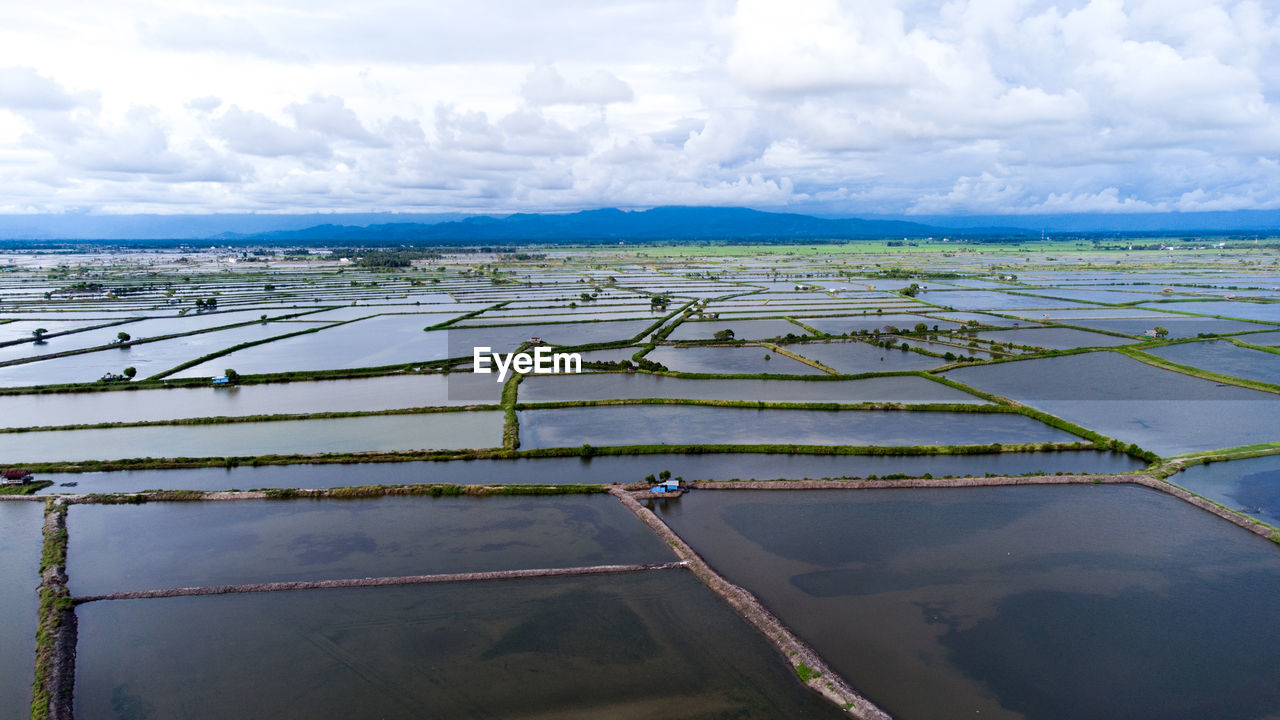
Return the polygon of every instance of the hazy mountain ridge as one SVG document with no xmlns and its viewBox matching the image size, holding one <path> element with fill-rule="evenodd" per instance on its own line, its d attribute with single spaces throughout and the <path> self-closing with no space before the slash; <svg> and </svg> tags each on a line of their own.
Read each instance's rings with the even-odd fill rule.
<svg viewBox="0 0 1280 720">
<path fill-rule="evenodd" d="M 220 243 L 263 242 L 437 242 L 441 243 L 542 241 L 699 240 L 920 238 L 932 236 L 1033 236 L 1045 232 L 1051 234 L 1165 233 L 1177 235 L 1203 233 L 1275 233 L 1280 230 L 1280 211 L 1225 211 L 1221 212 L 1046 215 L 921 216 L 875 215 L 860 217 L 821 216 L 740 208 L 666 206 L 637 212 L 606 208 L 569 213 L 520 213 L 509 215 L 466 215 L 459 213 L 364 213 L 152 215 L 97 215 L 77 213 L 58 215 L 0 215 L 0 240 L 194 241 Z"/>
</svg>

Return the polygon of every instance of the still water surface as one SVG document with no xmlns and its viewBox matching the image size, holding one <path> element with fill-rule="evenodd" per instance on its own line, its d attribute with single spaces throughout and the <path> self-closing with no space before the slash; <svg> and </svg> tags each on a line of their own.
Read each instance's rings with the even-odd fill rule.
<svg viewBox="0 0 1280 720">
<path fill-rule="evenodd" d="M 80 718 L 207 718 L 260 717 L 305 719 L 384 718 L 469 720 L 473 718 L 733 718 L 743 720 L 789 718 L 837 718 L 845 715 L 802 685 L 766 641 L 685 570 L 672 570 L 619 576 L 545 579 L 426 586 L 331 590 L 96 603 L 81 606 L 75 700 Z"/>
<path fill-rule="evenodd" d="M 1280 553 L 1273 544 L 1172 497 L 1137 486 L 1034 487 L 844 491 L 697 491 L 659 508 L 668 522 L 721 573 L 751 590 L 858 688 L 899 720 L 969 717 L 1038 720 L 1121 718 L 1128 720 L 1235 720 L 1271 718 L 1280 712 L 1280 689 L 1273 672 L 1280 659 Z"/>
</svg>

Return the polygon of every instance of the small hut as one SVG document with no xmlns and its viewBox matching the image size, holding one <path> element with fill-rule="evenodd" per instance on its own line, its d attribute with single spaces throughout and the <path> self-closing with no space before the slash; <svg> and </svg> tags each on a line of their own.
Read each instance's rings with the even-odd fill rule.
<svg viewBox="0 0 1280 720">
<path fill-rule="evenodd" d="M 0 485 L 9 486 L 16 486 L 29 484 L 33 478 L 33 474 L 29 470 L 18 468 L 4 470 L 0 475 Z"/>
</svg>

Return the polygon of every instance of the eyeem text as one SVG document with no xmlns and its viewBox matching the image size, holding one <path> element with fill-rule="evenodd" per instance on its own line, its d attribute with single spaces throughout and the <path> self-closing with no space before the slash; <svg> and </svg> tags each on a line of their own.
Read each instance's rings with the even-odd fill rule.
<svg viewBox="0 0 1280 720">
<path fill-rule="evenodd" d="M 490 347 L 473 347 L 473 373 L 492 373 L 491 365 L 497 369 L 497 382 L 503 382 L 509 371 L 528 374 L 581 373 L 581 356 L 577 353 L 553 353 L 548 347 L 538 346 L 530 353 L 526 352 L 500 353 L 492 352 Z"/>
</svg>

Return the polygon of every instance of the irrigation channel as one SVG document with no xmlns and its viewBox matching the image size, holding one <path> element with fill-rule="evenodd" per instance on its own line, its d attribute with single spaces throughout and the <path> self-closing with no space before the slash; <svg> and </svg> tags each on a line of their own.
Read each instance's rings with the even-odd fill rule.
<svg viewBox="0 0 1280 720">
<path fill-rule="evenodd" d="M 533 578 L 626 574 L 688 569 L 751 626 L 761 633 L 810 689 L 859 720 L 891 720 L 889 715 L 863 696 L 749 591 L 722 576 L 652 510 L 655 503 L 646 487 L 613 485 L 560 488 L 555 494 L 609 492 L 672 549 L 678 560 L 660 563 L 641 563 L 343 579 L 234 584 L 127 591 L 74 597 L 67 588 L 66 555 L 69 542 L 66 520 L 69 505 L 191 501 L 202 502 L 440 494 L 409 486 L 390 486 L 328 490 L 204 492 L 151 492 L 127 495 L 65 495 L 52 498 L 17 496 L 0 498 L 16 502 L 37 500 L 46 503 L 41 570 L 40 611 L 32 718 L 73 719 L 77 633 L 76 607 L 87 603 L 178 597 L 470 582 Z M 975 478 L 913 478 L 886 480 L 712 481 L 690 483 L 692 490 L 856 490 L 1106 484 L 1143 486 L 1172 496 L 1280 545 L 1280 531 L 1205 499 L 1171 483 L 1142 473 L 1114 474 L 1010 476 Z M 466 496 L 502 495 L 508 486 L 467 487 Z M 520 494 L 541 494 L 524 488 Z"/>
</svg>

